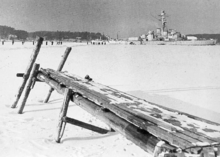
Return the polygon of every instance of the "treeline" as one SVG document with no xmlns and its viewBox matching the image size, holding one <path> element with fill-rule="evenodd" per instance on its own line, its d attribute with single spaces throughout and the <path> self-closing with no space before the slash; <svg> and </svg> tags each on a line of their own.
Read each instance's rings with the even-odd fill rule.
<svg viewBox="0 0 220 157">
<path fill-rule="evenodd" d="M 106 36 L 100 33 L 88 32 L 79 32 L 61 31 L 43 31 L 29 32 L 22 30 L 17 30 L 11 27 L 5 26 L 1 26 L 0 24 L 0 38 L 3 39 L 9 39 L 28 40 L 32 40 L 36 39 L 36 37 L 40 36 L 45 38 L 45 40 L 90 40 L 99 39 L 106 40 L 107 38 Z"/>
<path fill-rule="evenodd" d="M 0 26 L 0 35 L 1 39 L 15 38 L 20 39 L 26 39 L 28 36 L 28 32 L 27 32 L 23 30 L 15 30 L 14 28 L 6 26 Z"/>
<path fill-rule="evenodd" d="M 190 34 L 187 36 L 195 36 L 199 39 L 217 39 L 217 43 L 220 43 L 220 34 Z"/>
<path fill-rule="evenodd" d="M 90 40 L 99 39 L 106 40 L 107 38 L 106 36 L 100 33 L 86 32 L 78 32 L 62 31 L 36 31 L 38 32 L 33 32 L 29 33 L 29 37 L 32 38 L 36 38 L 38 36 L 44 37 L 46 41 L 47 40 L 66 40 L 70 39 L 85 40 Z"/>
</svg>

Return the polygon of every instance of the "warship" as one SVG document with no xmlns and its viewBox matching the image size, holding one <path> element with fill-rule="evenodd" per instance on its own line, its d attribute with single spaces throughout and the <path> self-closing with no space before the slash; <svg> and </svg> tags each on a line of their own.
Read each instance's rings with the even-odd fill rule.
<svg viewBox="0 0 220 157">
<path fill-rule="evenodd" d="M 197 37 L 193 36 L 186 36 L 177 31 L 176 31 L 172 29 L 168 29 L 166 23 L 167 25 L 166 15 L 165 11 L 161 11 L 161 14 L 158 16 L 160 17 L 159 19 L 161 22 L 161 28 L 157 28 L 156 31 L 157 32 L 151 31 L 149 31 L 148 34 L 144 34 L 139 37 L 138 40 L 139 44 L 148 45 L 185 45 L 193 46 L 212 45 L 216 45 L 217 40 L 213 39 L 197 39 Z"/>
</svg>

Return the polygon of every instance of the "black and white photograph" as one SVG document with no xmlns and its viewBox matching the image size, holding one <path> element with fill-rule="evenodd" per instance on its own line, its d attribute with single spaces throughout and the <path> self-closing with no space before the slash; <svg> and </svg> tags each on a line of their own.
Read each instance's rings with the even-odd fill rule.
<svg viewBox="0 0 220 157">
<path fill-rule="evenodd" d="M 215 0 L 0 0 L 0 157 L 220 157 L 220 0 Z"/>
</svg>

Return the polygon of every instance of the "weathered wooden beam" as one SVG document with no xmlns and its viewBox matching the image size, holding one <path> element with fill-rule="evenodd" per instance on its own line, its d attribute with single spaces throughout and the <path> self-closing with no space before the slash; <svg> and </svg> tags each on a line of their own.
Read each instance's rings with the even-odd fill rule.
<svg viewBox="0 0 220 157">
<path fill-rule="evenodd" d="M 84 109 L 91 114 L 95 116 L 104 122 L 108 125 L 113 129 L 120 132 L 123 136 L 124 135 L 130 140 L 142 148 L 146 151 L 152 153 L 156 144 L 159 140 L 153 135 L 146 131 L 132 124 L 125 120 L 108 110 L 106 110 L 94 103 L 78 95 L 73 97 L 73 100 L 76 104 Z M 60 84 L 55 81 L 47 76 L 41 72 L 39 72 L 38 75 L 38 79 L 45 82 L 53 88 L 57 90 L 58 93 L 66 95 L 65 92 L 65 87 L 60 86 Z M 165 147 L 169 149 L 173 149 L 176 148 L 166 143 Z M 61 137 L 59 135 L 57 141 L 58 142 L 60 142 Z M 153 125 L 151 124 L 147 124 L 146 120 L 144 124 L 149 125 Z M 129 118 L 135 119 L 134 115 L 133 117 Z"/>
<path fill-rule="evenodd" d="M 64 95 L 63 103 L 60 114 L 59 118 L 58 129 L 56 142 L 59 143 L 60 143 L 60 141 L 64 132 L 65 126 L 65 125 L 63 126 L 64 121 L 62 120 L 64 116 L 65 118 L 67 113 L 68 108 L 71 94 L 71 90 L 67 88 L 65 88 Z"/>
<path fill-rule="evenodd" d="M 69 123 L 73 125 L 74 125 L 90 130 L 101 134 L 105 134 L 109 132 L 111 132 L 111 130 L 104 129 L 90 124 L 84 122 L 71 118 L 67 117 L 63 117 L 62 120 L 67 123 Z"/>
<path fill-rule="evenodd" d="M 32 56 L 31 54 L 30 60 L 28 65 L 24 76 L 23 77 L 23 81 L 21 85 L 18 90 L 17 95 L 16 94 L 15 99 L 11 107 L 11 108 L 15 108 L 16 107 L 19 100 L 25 87 L 26 83 L 28 79 L 34 63 L 35 63 L 37 57 L 39 53 L 43 40 L 44 39 L 40 37 L 37 42 L 37 44 L 34 50 L 33 51 Z"/>
<path fill-rule="evenodd" d="M 145 130 L 138 127 L 134 125 L 128 121 L 123 118 L 120 117 L 114 113 L 107 109 L 102 107 L 87 99 L 81 96 L 76 93 L 73 97 L 71 95 L 71 100 L 79 106 L 96 117 L 104 122 L 112 128 L 117 131 L 146 151 L 151 153 L 155 155 L 156 154 L 160 154 L 162 149 L 171 150 L 176 150 L 176 148 L 172 146 L 165 142 L 165 144 L 158 150 L 158 146 L 159 139 Z M 40 72 L 38 75 L 41 80 L 44 81 L 50 85 L 51 87 L 55 87 L 55 88 L 60 94 L 64 94 L 65 93 L 65 89 L 64 85 L 61 85 L 56 81 L 51 78 L 47 74 Z M 200 147 L 196 146 L 191 148 L 189 149 L 191 150 L 185 149 L 184 155 L 185 153 L 186 155 L 188 151 L 188 155 L 190 156 L 189 154 L 191 151 L 196 152 L 201 149 Z M 171 157 L 175 155 L 181 155 L 179 154 L 175 154 L 179 152 L 173 151 L 175 152 L 171 151 L 171 153 L 169 153 L 165 156 Z M 144 123 L 144 125 L 151 127 L 150 124 Z M 135 119 L 137 120 L 135 116 L 131 117 L 129 118 Z M 219 149 L 214 153 L 218 154 Z M 123 111 L 119 109 L 118 112 L 119 112 Z M 181 141 L 179 142 L 185 142 L 183 141 L 179 140 Z"/>
<path fill-rule="evenodd" d="M 141 103 L 133 101 L 132 98 L 127 97 L 125 94 L 122 94 L 115 90 L 108 87 L 107 89 L 105 86 L 103 90 L 102 88 L 100 93 L 93 89 L 97 88 L 97 90 L 99 90 L 93 83 L 98 86 L 101 84 L 97 84 L 93 82 L 90 82 L 86 84 L 85 82 L 89 82 L 87 80 L 83 80 L 80 78 L 75 77 L 77 76 L 70 77 L 57 72 L 52 70 L 53 69 L 47 69 L 49 72 L 51 77 L 52 77 L 58 81 L 60 81 L 67 86 L 71 87 L 73 90 L 84 95 L 98 104 L 102 104 L 104 106 L 108 108 L 112 108 L 116 107 L 121 108 L 130 112 L 130 110 L 126 107 L 124 107 L 126 103 L 122 105 L 121 104 L 119 105 L 117 101 L 118 101 L 118 97 L 120 99 L 128 99 L 124 101 L 130 103 L 133 103 L 135 106 L 136 104 L 134 103 Z M 173 126 L 166 122 L 162 122 L 158 120 L 158 119 L 151 116 L 148 116 L 148 117 L 151 121 L 152 122 L 159 125 L 167 130 L 172 131 L 176 131 L 176 127 Z M 113 96 L 111 99 L 104 93 L 108 93 L 109 90 L 112 94 L 110 95 Z M 142 113 L 140 113 L 136 116 L 142 116 Z M 115 101 L 116 98 L 116 103 L 112 103 L 111 101 Z M 95 87 L 92 89 L 90 89 L 90 87 Z M 144 115 L 145 117 L 147 116 L 145 115 Z M 76 80 L 78 81 L 73 81 Z M 118 94 L 119 96 L 116 95 Z"/>
<path fill-rule="evenodd" d="M 108 110 L 103 108 L 92 102 L 78 95 L 74 95 L 76 96 L 73 96 L 73 102 L 91 114 L 104 122 L 112 128 L 117 131 L 121 134 L 125 136 L 126 138 L 134 143 L 140 147 L 144 150 L 152 154 L 154 150 L 156 145 L 160 140 L 159 139 L 148 132 L 138 127 L 119 117 L 115 114 Z M 171 150 L 176 148 L 168 144 L 165 144 L 164 147 Z"/>
<path fill-rule="evenodd" d="M 71 51 L 72 48 L 71 47 L 67 47 L 64 53 L 64 55 L 63 55 L 59 65 L 57 69 L 57 71 L 61 71 L 66 61 L 68 56 Z M 44 99 L 44 103 L 47 103 L 49 100 L 52 93 L 54 89 L 52 88 L 50 88 L 50 89 L 45 100 Z"/>
<path fill-rule="evenodd" d="M 60 94 L 64 94 L 65 90 L 65 87 L 62 87 L 61 84 L 60 84 L 56 81 L 50 78 L 41 72 L 39 72 L 37 76 L 37 80 L 38 79 L 43 82 L 47 83 L 50 87 L 54 89 Z"/>
<path fill-rule="evenodd" d="M 161 128 L 156 124 L 141 118 L 135 115 L 112 104 L 106 99 L 102 99 L 105 98 L 105 95 L 101 95 L 99 94 L 95 91 L 88 91 L 88 89 L 78 84 L 77 81 L 84 81 L 79 78 L 75 77 L 67 77 L 63 79 L 62 80 L 62 84 L 68 85 L 66 86 L 70 88 L 74 91 L 74 92 L 79 93 L 85 96 L 90 100 L 91 100 L 97 104 L 108 108 L 113 112 L 119 116 L 122 117 L 133 124 L 142 128 L 154 135 L 163 139 L 167 141 L 171 144 L 177 146 L 181 146 L 181 148 L 185 148 L 187 146 L 192 146 L 191 140 L 195 139 L 190 138 L 190 140 L 184 139 L 188 137 L 188 136 L 174 132 L 173 133 L 162 128 Z M 57 75 L 55 78 L 54 74 L 49 71 L 49 73 L 43 69 L 41 69 L 41 72 L 45 73 L 44 77 L 48 77 L 45 75 L 51 75 L 49 76 L 54 78 L 52 79 L 56 79 Z M 52 80 L 56 82 L 56 87 L 60 92 L 59 87 L 59 83 L 58 83 L 54 80 Z M 89 82 L 86 80 L 84 82 L 88 85 L 90 85 L 94 82 Z M 70 81 L 71 79 L 76 80 L 76 82 Z M 47 80 L 51 83 L 50 79 Z M 184 137 L 183 139 L 182 136 Z"/>
<path fill-rule="evenodd" d="M 143 129 L 144 129 L 152 134 L 162 138 L 164 140 L 168 141 L 170 144 L 178 146 L 182 145 L 184 149 L 186 145 L 188 146 L 192 146 L 189 144 L 191 144 L 190 142 L 175 135 L 175 133 L 171 133 L 168 131 L 164 130 L 153 123 L 150 122 L 146 120 L 140 118 L 122 109 L 112 105 L 113 106 L 110 106 L 111 111 L 112 111 L 117 115 L 137 126 Z M 45 73 L 45 72 L 42 68 L 41 70 L 38 74 L 37 78 L 42 81 L 43 81 L 49 85 L 53 88 L 56 89 L 57 92 L 61 94 L 64 94 L 64 89 L 66 88 L 61 86 L 64 86 L 60 84 L 55 80 L 49 77 L 49 74 Z M 74 88 L 73 91 L 77 93 L 81 93 L 81 91 L 79 91 Z M 94 99 L 90 99 L 90 96 L 89 98 L 90 100 L 94 100 Z M 71 88 L 72 90 L 72 87 L 68 87 Z M 92 101 L 94 102 L 96 101 Z"/>
<path fill-rule="evenodd" d="M 214 122 L 210 123 L 206 120 L 190 115 L 185 114 L 180 112 L 162 107 L 156 104 L 149 103 L 146 101 L 116 90 L 111 88 L 82 78 L 68 73 L 57 72 L 51 69 L 42 70 L 43 74 L 44 73 L 59 84 L 60 82 L 64 86 L 69 88 L 85 97 L 99 105 L 103 107 L 107 108 L 117 115 L 128 121 L 133 124 L 142 128 L 155 136 L 160 138 L 168 142 L 172 145 L 177 146 L 183 149 L 195 145 L 199 145 L 203 143 L 207 143 L 211 144 L 216 142 L 220 142 L 220 137 L 216 136 L 220 131 L 220 125 Z M 202 129 L 199 124 L 204 122 L 204 125 L 210 126 L 210 128 L 213 128 L 212 132 L 207 131 Z M 183 118 L 188 120 L 186 121 L 179 121 Z"/>
<path fill-rule="evenodd" d="M 40 66 L 39 64 L 34 64 L 34 66 L 29 79 L 27 85 L 24 95 L 23 99 L 21 103 L 21 105 L 18 112 L 20 114 L 22 113 L 26 103 L 28 97 L 31 89 L 33 85 L 35 82 L 35 81 L 37 74 L 38 71 Z"/>
</svg>

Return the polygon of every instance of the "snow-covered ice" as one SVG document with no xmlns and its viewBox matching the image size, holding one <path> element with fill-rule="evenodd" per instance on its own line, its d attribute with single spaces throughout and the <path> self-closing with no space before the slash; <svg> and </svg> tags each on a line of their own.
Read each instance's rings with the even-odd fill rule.
<svg viewBox="0 0 220 157">
<path fill-rule="evenodd" d="M 43 45 L 36 62 L 40 64 L 42 68 L 49 68 L 56 69 L 67 46 L 73 46 L 63 70 L 83 77 L 89 75 L 94 81 L 128 93 L 133 95 L 164 106 L 183 111 L 206 119 L 220 123 L 220 99 L 219 95 L 220 91 L 220 46 L 209 46 L 195 47 L 184 46 L 130 45 L 92 45 L 65 43 L 61 46 L 55 45 Z M 48 104 L 42 103 L 49 89 L 48 85 L 41 83 L 37 83 L 31 92 L 22 115 L 17 114 L 18 108 L 14 109 L 10 108 L 17 90 L 21 83 L 22 78 L 16 78 L 16 73 L 24 72 L 28 63 L 33 47 L 32 43 L 26 43 L 22 45 L 16 42 L 14 46 L 7 42 L 5 45 L 0 45 L 0 74 L 1 72 L 0 104 L 0 156 L 35 157 L 75 157 L 79 156 L 98 157 L 122 156 L 131 157 L 135 156 L 140 157 L 150 156 L 134 144 L 126 139 L 118 133 L 111 133 L 106 135 L 102 135 L 71 125 L 67 125 L 64 135 L 60 145 L 54 142 L 60 109 L 62 102 L 62 96 L 54 91 Z M 68 112 L 69 116 L 101 127 L 108 128 L 106 125 L 77 106 L 71 103 Z"/>
</svg>

